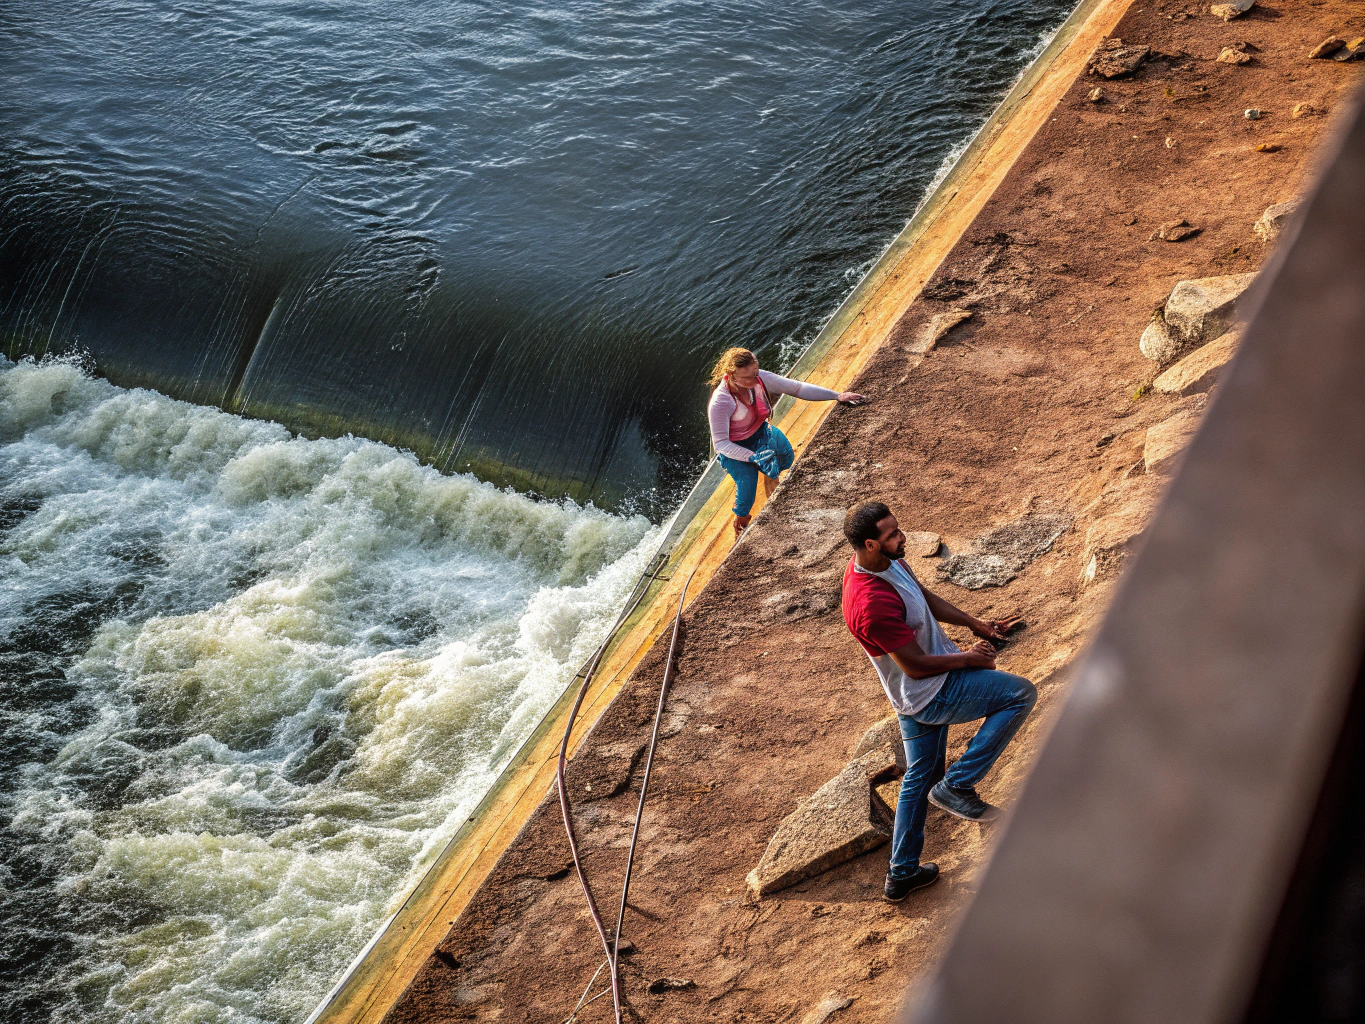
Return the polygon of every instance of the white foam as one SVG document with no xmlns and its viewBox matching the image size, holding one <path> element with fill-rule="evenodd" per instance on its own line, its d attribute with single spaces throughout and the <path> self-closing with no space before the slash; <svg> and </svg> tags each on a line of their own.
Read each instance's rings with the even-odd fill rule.
<svg viewBox="0 0 1365 1024">
<path fill-rule="evenodd" d="M 395 449 L 360 439 L 302 440 L 281 428 L 94 380 L 71 363 L 0 363 L 0 495 L 41 497 L 42 505 L 0 539 L 0 632 L 11 633 L 43 596 L 136 590 L 124 613 L 103 623 L 67 673 L 96 711 L 50 764 L 28 765 L 12 829 L 64 857 L 57 899 L 101 922 L 76 938 L 80 954 L 64 976 L 33 982 L 67 986 L 83 1020 L 272 1021 L 305 1017 L 475 804 L 605 631 L 649 554 L 656 532 L 643 517 L 624 518 L 569 503 L 537 502 L 464 476 L 444 476 Z M 131 778 L 110 805 L 90 796 L 89 778 Z"/>
</svg>

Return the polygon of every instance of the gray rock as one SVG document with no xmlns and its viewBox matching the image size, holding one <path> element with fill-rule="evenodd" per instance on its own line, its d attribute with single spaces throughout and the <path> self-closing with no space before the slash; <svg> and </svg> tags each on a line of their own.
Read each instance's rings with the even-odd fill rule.
<svg viewBox="0 0 1365 1024">
<path fill-rule="evenodd" d="M 883 749 L 873 750 L 850 762 L 842 771 L 803 802 L 781 822 L 757 866 L 746 876 L 749 889 L 759 897 L 798 883 L 871 850 L 889 840 L 895 816 L 874 787 L 897 773 L 896 761 Z"/>
<path fill-rule="evenodd" d="M 1161 393 L 1187 395 L 1206 391 L 1215 383 L 1222 369 L 1235 353 L 1239 340 L 1238 331 L 1229 331 L 1185 356 L 1158 376 L 1153 383 L 1153 388 Z"/>
<path fill-rule="evenodd" d="M 1175 337 L 1179 339 L 1183 349 L 1220 336 L 1233 326 L 1237 318 L 1237 303 L 1255 277 L 1254 272 L 1182 281 L 1177 284 L 1166 301 L 1163 313 L 1165 323 Z"/>
<path fill-rule="evenodd" d="M 1255 0 L 1234 0 L 1232 2 L 1213 4 L 1210 8 L 1210 12 L 1213 16 L 1221 18 L 1226 22 L 1234 19 L 1247 12 L 1254 6 Z"/>
<path fill-rule="evenodd" d="M 1089 73 L 1108 79 L 1130 76 L 1150 54 L 1150 46 L 1124 46 L 1122 39 L 1111 39 L 1092 55 L 1089 62 Z"/>
<path fill-rule="evenodd" d="M 1013 522 L 1002 525 L 975 542 L 969 550 L 951 557 L 937 568 L 940 578 L 964 588 L 972 590 L 1006 585 L 1033 560 L 1050 549 L 1055 541 L 1072 523 L 1072 517 L 1063 513 L 1030 513 Z"/>
<path fill-rule="evenodd" d="M 1301 199 L 1296 198 L 1283 202 L 1274 204 L 1267 208 L 1253 226 L 1253 231 L 1264 243 L 1269 243 L 1275 239 L 1281 231 L 1284 224 L 1299 205 Z"/>
<path fill-rule="evenodd" d="M 1178 465 L 1185 448 L 1196 432 L 1201 422 L 1204 405 L 1198 404 L 1185 407 L 1160 423 L 1148 428 L 1144 446 L 1144 462 L 1148 473 L 1161 474 L 1172 472 Z"/>
<path fill-rule="evenodd" d="M 1138 343 L 1142 354 L 1160 365 L 1164 365 L 1174 359 L 1180 352 L 1182 345 L 1179 339 L 1174 336 L 1163 320 L 1158 317 L 1152 321 L 1144 331 Z"/>
<path fill-rule="evenodd" d="M 942 545 L 942 540 L 940 535 L 928 532 L 908 532 L 906 536 L 906 555 L 928 558 L 937 555 Z"/>
<path fill-rule="evenodd" d="M 875 723 L 865 732 L 856 745 L 851 756 L 854 761 L 871 751 L 888 751 L 902 773 L 907 766 L 903 739 L 900 730 L 898 715 L 893 714 Z"/>
</svg>

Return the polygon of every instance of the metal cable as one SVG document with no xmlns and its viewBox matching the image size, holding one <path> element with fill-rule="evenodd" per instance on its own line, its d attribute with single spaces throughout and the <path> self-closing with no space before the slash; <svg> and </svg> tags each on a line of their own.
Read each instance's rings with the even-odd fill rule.
<svg viewBox="0 0 1365 1024">
<path fill-rule="evenodd" d="M 593 891 L 582 863 L 574 830 L 565 777 L 568 747 L 573 727 L 590 683 L 607 648 L 617 629 L 634 610 L 649 588 L 646 579 L 656 579 L 663 555 L 656 555 L 650 570 L 646 570 L 637 584 L 637 593 L 585 668 L 582 680 L 569 714 L 559 752 L 556 779 L 561 812 L 576 874 L 588 905 L 589 913 L 606 955 L 606 963 L 600 966 L 585 990 L 585 997 L 604 965 L 608 969 L 615 1024 L 622 1023 L 622 1007 L 618 966 L 621 934 L 635 852 L 661 719 L 674 669 L 674 661 L 686 592 L 697 569 L 692 570 L 682 587 L 656 712 L 627 861 L 620 905 L 614 938 L 609 940 Z M 585 1004 L 581 998 L 572 1015 L 571 1021 Z"/>
</svg>

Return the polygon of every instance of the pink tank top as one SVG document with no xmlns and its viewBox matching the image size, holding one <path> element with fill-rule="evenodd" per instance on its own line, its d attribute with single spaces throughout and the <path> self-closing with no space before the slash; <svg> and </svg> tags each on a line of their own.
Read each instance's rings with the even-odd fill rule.
<svg viewBox="0 0 1365 1024">
<path fill-rule="evenodd" d="M 732 416 L 729 422 L 729 439 L 736 442 L 748 439 L 758 430 L 767 419 L 771 410 L 765 387 L 760 379 L 754 389 L 754 406 L 737 399 L 737 414 Z"/>
</svg>

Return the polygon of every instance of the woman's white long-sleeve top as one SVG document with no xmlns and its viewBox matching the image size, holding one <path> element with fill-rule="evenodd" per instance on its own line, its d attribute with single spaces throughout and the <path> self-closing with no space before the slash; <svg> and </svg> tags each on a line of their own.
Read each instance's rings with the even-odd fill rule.
<svg viewBox="0 0 1365 1024">
<path fill-rule="evenodd" d="M 753 453 L 730 439 L 730 422 L 732 418 L 744 418 L 740 403 L 730 391 L 726 382 L 722 380 L 713 392 L 707 409 L 712 442 L 717 452 L 737 461 L 752 461 Z M 790 379 L 761 369 L 759 375 L 769 395 L 773 396 L 785 394 L 807 401 L 828 401 L 837 400 L 838 392 L 808 383 Z"/>
</svg>

